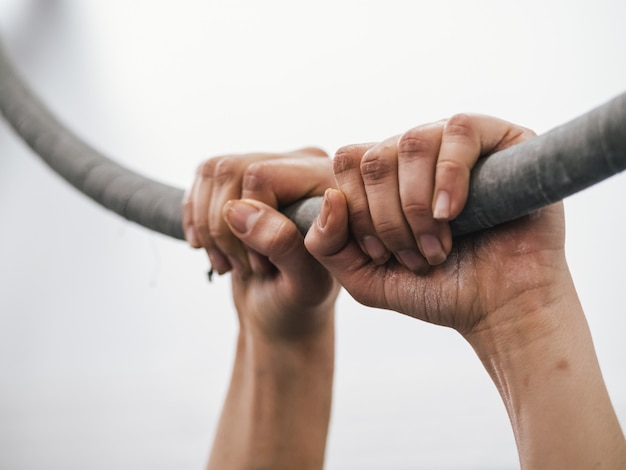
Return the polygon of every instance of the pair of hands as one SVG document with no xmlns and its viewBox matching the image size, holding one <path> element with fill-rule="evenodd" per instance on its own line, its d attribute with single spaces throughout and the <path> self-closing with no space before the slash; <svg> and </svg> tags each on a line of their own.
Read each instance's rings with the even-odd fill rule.
<svg viewBox="0 0 626 470">
<path fill-rule="evenodd" d="M 204 247 L 218 273 L 231 271 L 234 298 L 241 326 L 230 390 L 208 468 L 248 468 L 231 461 L 240 454 L 243 462 L 270 462 L 267 468 L 322 468 L 330 412 L 333 358 L 333 305 L 341 284 L 356 300 L 370 306 L 394 310 L 422 320 L 455 328 L 470 342 L 502 396 L 516 439 L 522 468 L 626 468 L 626 447 L 623 434 L 606 390 L 586 321 L 567 267 L 564 251 L 564 220 L 562 204 L 556 204 L 521 219 L 452 242 L 448 222 L 460 214 L 467 197 L 470 170 L 479 158 L 534 136 L 530 130 L 491 117 L 459 115 L 450 119 L 420 126 L 376 144 L 352 145 L 339 150 L 332 161 L 319 149 L 305 149 L 285 154 L 254 154 L 215 158 L 201 165 L 183 209 L 187 238 L 193 247 Z M 276 209 L 301 199 L 325 194 L 320 214 L 304 239 L 295 226 Z M 231 446 L 243 435 L 249 437 L 245 452 L 235 452 Z"/>
<path fill-rule="evenodd" d="M 253 154 L 213 158 L 201 165 L 183 206 L 186 238 L 193 247 L 204 247 L 217 273 L 232 271 L 234 296 L 242 326 L 250 325 L 268 337 L 290 338 L 295 334 L 310 334 L 335 300 L 338 290 L 336 279 L 359 303 L 394 310 L 427 321 L 452 327 L 467 336 L 496 322 L 515 320 L 510 318 L 496 318 L 504 306 L 523 297 L 545 303 L 547 297 L 536 295 L 538 289 L 551 289 L 565 269 L 563 213 L 560 204 L 493 230 L 456 241 L 453 247 L 448 221 L 459 215 L 466 201 L 470 170 L 479 158 L 534 136 L 530 130 L 492 117 L 473 115 L 458 115 L 449 119 L 420 126 L 376 144 L 350 145 L 339 150 L 332 162 L 320 149 L 304 149 L 284 154 Z M 275 209 L 303 198 L 325 194 L 321 214 L 304 241 L 294 225 Z"/>
</svg>

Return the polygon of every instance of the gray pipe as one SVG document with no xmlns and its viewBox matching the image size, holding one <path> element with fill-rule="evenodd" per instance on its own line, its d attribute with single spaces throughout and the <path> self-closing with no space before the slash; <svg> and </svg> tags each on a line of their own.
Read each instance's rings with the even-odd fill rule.
<svg viewBox="0 0 626 470">
<path fill-rule="evenodd" d="M 482 159 L 472 171 L 469 197 L 463 213 L 451 223 L 453 235 L 457 236 L 479 231 L 522 216 L 566 197 L 626 169 L 626 92 L 605 104 L 543 135 Z M 149 179 L 117 163 L 86 144 L 56 119 L 18 76 L 0 44 L 0 111 L 17 133 L 50 167 L 80 191 L 114 212 L 147 228 L 178 239 L 184 239 L 181 206 L 183 190 Z M 282 209 L 296 224 L 302 233 L 306 233 L 319 212 L 322 198 L 311 198 Z"/>
</svg>

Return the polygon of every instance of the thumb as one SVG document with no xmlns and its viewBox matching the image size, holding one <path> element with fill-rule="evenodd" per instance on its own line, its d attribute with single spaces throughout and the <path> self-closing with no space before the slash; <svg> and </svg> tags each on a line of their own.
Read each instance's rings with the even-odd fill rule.
<svg viewBox="0 0 626 470">
<path fill-rule="evenodd" d="M 346 198 L 341 191 L 334 189 L 328 189 L 325 194 L 320 214 L 317 220 L 312 226 L 305 239 L 305 247 L 358 301 L 365 300 L 361 292 L 359 279 L 372 273 L 377 267 L 368 256 L 364 254 L 358 245 L 350 236 L 348 225 L 348 210 Z"/>
<path fill-rule="evenodd" d="M 284 215 L 267 205 L 258 201 L 250 199 L 230 200 L 224 207 L 224 217 L 234 235 L 238 238 L 248 247 L 261 255 L 266 256 L 275 267 L 284 274 L 295 280 L 306 277 L 309 265 L 318 265 L 305 249 L 302 236 L 295 225 Z"/>
</svg>

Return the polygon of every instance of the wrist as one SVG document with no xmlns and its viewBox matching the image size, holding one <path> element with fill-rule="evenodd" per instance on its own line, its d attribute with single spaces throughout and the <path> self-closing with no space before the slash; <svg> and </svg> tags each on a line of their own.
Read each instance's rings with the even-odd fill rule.
<svg viewBox="0 0 626 470">
<path fill-rule="evenodd" d="M 558 271 L 551 270 L 530 286 L 498 304 L 491 310 L 484 313 L 479 321 L 462 334 L 483 361 L 511 355 L 522 356 L 536 348 L 542 349 L 542 343 L 555 335 L 569 322 L 570 312 L 576 312 L 583 315 L 569 271 L 565 269 Z"/>
<path fill-rule="evenodd" d="M 308 335 L 298 340 L 277 340 L 250 328 L 240 327 L 230 387 L 220 422 L 219 432 L 216 438 L 209 468 L 288 468 L 319 469 L 323 467 L 327 434 L 331 408 L 334 360 L 334 327 L 331 312 L 328 323 L 314 335 Z"/>
<path fill-rule="evenodd" d="M 466 337 L 479 356 L 501 395 L 511 421 L 519 451 L 522 468 L 590 468 L 594 462 L 601 462 L 611 469 L 617 461 L 624 458 L 623 436 L 604 384 L 593 346 L 592 337 L 572 283 L 561 284 L 558 295 L 552 290 L 546 293 L 543 301 L 520 298 L 493 317 L 495 321 L 483 329 L 477 329 Z"/>
<path fill-rule="evenodd" d="M 288 328 L 288 332 L 275 328 L 269 329 L 258 325 L 248 324 L 240 325 L 237 345 L 238 353 L 254 368 L 271 366 L 271 370 L 284 373 L 291 373 L 290 371 L 303 372 L 303 367 L 322 366 L 332 366 L 334 359 L 334 309 L 330 309 L 318 318 L 312 327 L 310 320 L 304 328 Z"/>
</svg>

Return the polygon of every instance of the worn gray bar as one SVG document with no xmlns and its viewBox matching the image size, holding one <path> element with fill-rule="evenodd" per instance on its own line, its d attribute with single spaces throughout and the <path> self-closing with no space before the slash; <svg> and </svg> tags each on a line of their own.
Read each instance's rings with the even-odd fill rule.
<svg viewBox="0 0 626 470">
<path fill-rule="evenodd" d="M 566 197 L 626 169 L 626 92 L 605 104 L 543 135 L 485 158 L 472 171 L 469 199 L 462 214 L 451 223 L 453 234 L 457 236 L 479 231 L 522 216 Z M 79 190 L 97 202 L 120 215 L 145 227 L 178 239 L 184 239 L 182 227 L 182 190 L 145 177 L 117 163 L 86 144 L 54 117 L 16 73 L 0 44 L 0 111 L 19 135 L 51 168 Z M 283 210 L 296 224 L 304 235 L 319 212 L 322 198 L 313 198 L 293 205 Z"/>
</svg>

